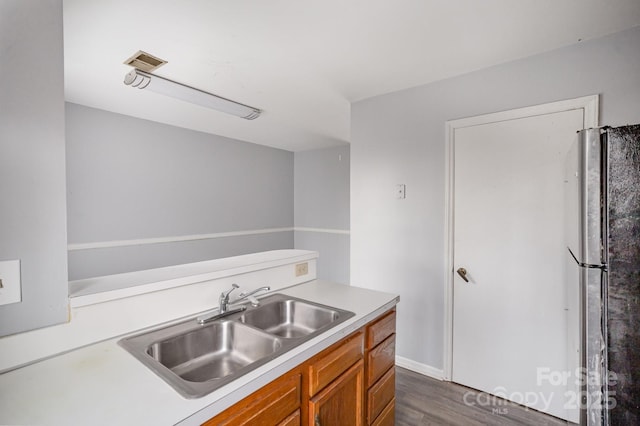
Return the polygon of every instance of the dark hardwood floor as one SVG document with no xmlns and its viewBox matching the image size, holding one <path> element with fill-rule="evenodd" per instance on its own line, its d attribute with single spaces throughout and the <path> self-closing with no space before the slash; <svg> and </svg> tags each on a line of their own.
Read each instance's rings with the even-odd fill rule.
<svg viewBox="0 0 640 426">
<path fill-rule="evenodd" d="M 396 366 L 396 426 L 453 425 L 467 426 L 484 425 L 512 425 L 561 426 L 574 425 L 565 421 L 499 398 L 453 383 L 436 380 Z"/>
</svg>

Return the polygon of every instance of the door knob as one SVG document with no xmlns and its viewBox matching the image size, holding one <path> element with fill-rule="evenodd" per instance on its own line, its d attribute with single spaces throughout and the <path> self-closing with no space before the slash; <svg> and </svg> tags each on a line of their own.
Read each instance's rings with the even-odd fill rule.
<svg viewBox="0 0 640 426">
<path fill-rule="evenodd" d="M 466 275 L 467 273 L 466 269 L 464 268 L 458 268 L 456 272 L 457 272 L 462 279 L 466 282 L 469 282 L 469 280 Z"/>
</svg>

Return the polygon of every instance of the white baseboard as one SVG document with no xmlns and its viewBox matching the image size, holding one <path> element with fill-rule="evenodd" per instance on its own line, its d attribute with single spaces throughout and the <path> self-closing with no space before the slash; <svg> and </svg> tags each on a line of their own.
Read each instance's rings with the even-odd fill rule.
<svg viewBox="0 0 640 426">
<path fill-rule="evenodd" d="M 410 370 L 430 377 L 439 380 L 444 380 L 444 371 L 440 369 L 405 358 L 404 357 L 396 356 L 396 365 L 400 367 L 405 368 Z"/>
</svg>

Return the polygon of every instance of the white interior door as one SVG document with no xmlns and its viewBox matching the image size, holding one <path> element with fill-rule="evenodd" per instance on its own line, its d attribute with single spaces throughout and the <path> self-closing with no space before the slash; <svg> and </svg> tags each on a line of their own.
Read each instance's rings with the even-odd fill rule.
<svg viewBox="0 0 640 426">
<path fill-rule="evenodd" d="M 453 188 L 453 269 L 466 268 L 468 283 L 453 271 L 453 332 L 452 381 L 503 397 L 562 418 L 577 421 L 577 410 L 566 410 L 567 389 L 572 389 L 571 378 L 558 380 L 558 375 L 567 372 L 567 325 L 565 291 L 563 209 L 564 158 L 574 140 L 576 131 L 583 128 L 583 110 L 579 109 L 454 129 L 453 152 L 454 157 Z"/>
</svg>

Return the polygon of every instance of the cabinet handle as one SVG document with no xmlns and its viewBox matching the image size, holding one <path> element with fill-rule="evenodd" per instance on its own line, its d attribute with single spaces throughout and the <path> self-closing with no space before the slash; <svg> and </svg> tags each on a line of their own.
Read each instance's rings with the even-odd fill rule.
<svg viewBox="0 0 640 426">
<path fill-rule="evenodd" d="M 315 415 L 315 419 L 314 420 L 315 426 L 321 426 L 320 418 L 319 413 Z"/>
</svg>

